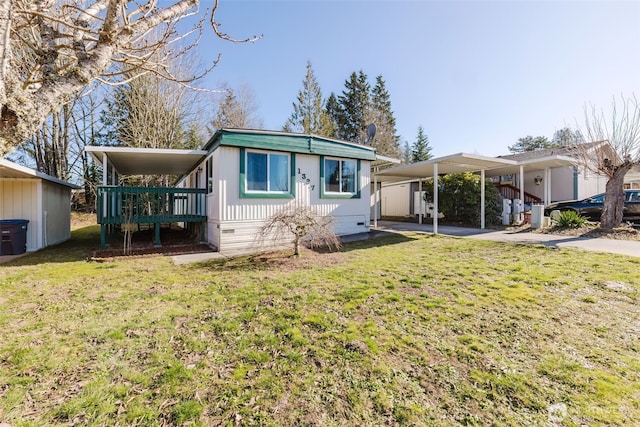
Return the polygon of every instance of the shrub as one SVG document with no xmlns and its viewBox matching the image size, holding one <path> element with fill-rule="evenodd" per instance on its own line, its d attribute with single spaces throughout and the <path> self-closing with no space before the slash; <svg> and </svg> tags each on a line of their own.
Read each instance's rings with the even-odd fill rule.
<svg viewBox="0 0 640 427">
<path fill-rule="evenodd" d="M 342 247 L 341 241 L 335 233 L 333 228 L 334 218 L 330 216 L 324 217 L 316 213 L 312 208 L 305 206 L 293 206 L 284 208 L 272 215 L 261 229 L 258 238 L 259 241 L 264 241 L 270 237 L 278 241 L 288 236 L 293 238 L 294 248 L 294 256 L 300 256 L 300 243 L 305 243 L 308 247 L 313 248 L 324 246 L 338 250 Z"/>
<path fill-rule="evenodd" d="M 480 204 L 481 182 L 480 176 L 467 171 L 466 173 L 449 174 L 439 177 L 439 188 L 438 197 L 439 211 L 444 214 L 445 221 L 456 222 L 474 226 L 480 226 Z M 500 223 L 501 205 L 498 191 L 491 181 L 485 181 L 485 225 L 494 225 Z M 433 201 L 433 178 L 426 181 L 423 187 L 426 201 Z"/>
<path fill-rule="evenodd" d="M 560 213 L 560 214 L 557 220 L 557 226 L 562 227 L 571 228 L 575 228 L 580 227 L 585 224 L 586 218 L 582 216 L 575 211 L 571 210 L 567 210 Z"/>
</svg>

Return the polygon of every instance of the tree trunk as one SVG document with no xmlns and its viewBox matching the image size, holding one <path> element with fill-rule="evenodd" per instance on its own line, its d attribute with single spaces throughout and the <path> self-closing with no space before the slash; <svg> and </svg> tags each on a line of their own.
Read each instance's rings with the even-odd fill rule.
<svg viewBox="0 0 640 427">
<path fill-rule="evenodd" d="M 625 196 L 623 187 L 624 181 L 624 177 L 631 167 L 631 164 L 624 164 L 621 166 L 617 167 L 608 180 L 606 186 L 605 198 L 602 210 L 600 227 L 605 230 L 610 230 L 620 225 L 622 221 Z"/>
</svg>

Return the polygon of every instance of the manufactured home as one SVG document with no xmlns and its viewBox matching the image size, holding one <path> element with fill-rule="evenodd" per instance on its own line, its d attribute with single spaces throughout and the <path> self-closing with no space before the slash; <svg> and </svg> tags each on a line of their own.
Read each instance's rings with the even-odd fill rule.
<svg viewBox="0 0 640 427">
<path fill-rule="evenodd" d="M 344 235 L 367 232 L 370 226 L 371 214 L 370 178 L 372 165 L 376 160 L 376 151 L 371 147 L 313 135 L 271 131 L 240 129 L 223 129 L 216 132 L 201 150 L 162 150 L 119 147 L 86 147 L 88 151 L 105 169 L 103 186 L 98 188 L 98 222 L 102 225 L 102 246 L 111 227 L 130 222 L 146 222 L 155 224 L 158 231 L 161 223 L 176 223 L 199 231 L 201 238 L 219 250 L 249 249 L 256 246 L 256 237 L 263 224 L 280 209 L 296 206 L 308 206 L 321 215 L 334 217 L 335 234 Z M 180 175 L 173 188 L 132 188 L 120 185 L 119 177 L 128 174 Z M 155 202 L 139 205 L 131 200 L 148 200 L 150 194 Z M 161 244 L 159 231 L 155 243 Z"/>
</svg>

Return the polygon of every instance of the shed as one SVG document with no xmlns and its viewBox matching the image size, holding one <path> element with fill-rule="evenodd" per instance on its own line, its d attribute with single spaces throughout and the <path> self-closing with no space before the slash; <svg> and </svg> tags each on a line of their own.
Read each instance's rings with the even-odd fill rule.
<svg viewBox="0 0 640 427">
<path fill-rule="evenodd" d="M 27 251 L 34 251 L 66 241 L 70 238 L 70 228 L 71 211 L 70 206 L 71 190 L 81 188 L 73 184 L 4 159 L 0 159 L 0 219 L 24 219 L 29 220 L 26 239 L 27 245 Z"/>
</svg>

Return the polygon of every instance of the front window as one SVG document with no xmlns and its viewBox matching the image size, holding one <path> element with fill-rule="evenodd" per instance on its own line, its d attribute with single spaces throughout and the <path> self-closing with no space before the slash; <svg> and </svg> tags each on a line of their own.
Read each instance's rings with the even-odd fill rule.
<svg viewBox="0 0 640 427">
<path fill-rule="evenodd" d="M 324 194 L 328 196 L 334 194 L 338 196 L 352 196 L 358 193 L 358 165 L 356 160 L 345 160 L 329 158 L 323 158 L 323 164 Z"/>
<path fill-rule="evenodd" d="M 241 194 L 244 197 L 292 197 L 294 193 L 292 187 L 292 175 L 294 159 L 294 155 L 289 153 L 283 153 L 260 151 L 243 150 L 241 156 L 241 172 L 244 176 Z"/>
</svg>

